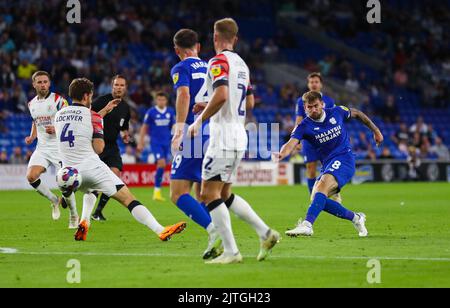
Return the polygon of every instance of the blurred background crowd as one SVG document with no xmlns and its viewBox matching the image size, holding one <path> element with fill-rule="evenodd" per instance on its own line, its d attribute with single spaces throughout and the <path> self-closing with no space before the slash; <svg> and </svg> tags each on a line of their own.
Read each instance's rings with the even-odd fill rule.
<svg viewBox="0 0 450 308">
<path fill-rule="evenodd" d="M 301 1 L 215 1 L 214 7 L 207 1 L 140 0 L 82 1 L 82 24 L 68 24 L 66 20 L 66 1 L 55 0 L 39 1 L 0 1 L 0 163 L 26 163 L 34 147 L 27 147 L 23 141 L 31 126 L 27 103 L 35 94 L 31 85 L 31 76 L 37 69 L 49 71 L 53 78 L 52 90 L 67 97 L 68 85 L 74 77 L 86 76 L 96 84 L 96 96 L 111 92 L 110 78 L 117 73 L 127 76 L 129 83 L 129 101 L 133 111 L 130 126 L 133 135 L 138 134 L 145 112 L 153 103 L 153 95 L 160 90 L 171 95 L 171 105 L 174 101 L 170 69 L 178 60 L 173 51 L 172 37 L 179 28 L 188 27 L 199 31 L 202 43 L 202 58 L 207 59 L 214 55 L 212 47 L 212 25 L 217 18 L 232 16 L 239 22 L 241 35 L 237 50 L 247 62 L 251 70 L 257 105 L 254 111 L 249 113 L 247 121 L 257 123 L 280 123 L 282 143 L 295 126 L 295 107 L 297 98 L 306 90 L 305 78 L 271 81 L 272 69 L 286 64 L 300 72 L 321 72 L 326 82 L 325 94 L 334 98 L 338 104 L 357 107 L 373 117 L 387 137 L 383 148 L 376 148 L 369 132 L 357 123 L 350 123 L 352 141 L 358 159 L 399 159 L 417 162 L 424 159 L 449 160 L 450 130 L 450 58 L 449 45 L 450 1 L 395 0 L 382 2 L 382 23 L 371 25 L 366 20 L 367 9 L 364 1 L 335 1 L 323 0 Z M 137 156 L 133 143 L 129 146 L 121 145 L 125 162 L 152 161 L 151 149 Z"/>
</svg>

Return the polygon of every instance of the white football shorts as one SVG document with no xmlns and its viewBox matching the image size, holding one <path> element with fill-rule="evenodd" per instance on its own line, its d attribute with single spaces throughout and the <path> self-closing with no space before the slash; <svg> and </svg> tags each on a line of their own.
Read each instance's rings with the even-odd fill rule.
<svg viewBox="0 0 450 308">
<path fill-rule="evenodd" d="M 60 158 L 60 156 L 58 152 L 51 152 L 47 153 L 38 149 L 36 149 L 32 155 L 28 164 L 28 168 L 29 168 L 33 166 L 40 166 L 46 169 L 46 170 L 52 165 L 56 166 L 55 167 L 57 171 L 58 170 L 62 167 L 62 162 Z"/>
<path fill-rule="evenodd" d="M 239 165 L 245 154 L 245 151 L 215 151 L 212 149 L 208 148 L 203 161 L 202 174 L 202 179 L 206 181 L 218 181 L 230 184 L 234 182 L 237 170 Z"/>
<path fill-rule="evenodd" d="M 95 191 L 103 193 L 109 197 L 113 196 L 118 192 L 118 188 L 125 185 L 122 180 L 113 173 L 107 165 L 101 162 L 94 168 L 89 168 L 89 170 L 78 170 L 81 175 L 82 181 L 81 188 L 80 186 L 79 190 L 85 193 L 89 193 Z"/>
</svg>

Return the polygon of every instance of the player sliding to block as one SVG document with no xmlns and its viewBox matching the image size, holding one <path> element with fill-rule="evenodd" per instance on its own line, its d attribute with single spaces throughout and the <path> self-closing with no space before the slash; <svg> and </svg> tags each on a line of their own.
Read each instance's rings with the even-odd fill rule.
<svg viewBox="0 0 450 308">
<path fill-rule="evenodd" d="M 268 257 L 271 250 L 280 240 L 280 235 L 266 225 L 245 200 L 231 193 L 232 179 L 244 155 L 248 142 L 245 126 L 247 100 L 251 103 L 254 99 L 250 82 L 250 73 L 246 64 L 239 55 L 232 51 L 237 41 L 238 26 L 234 20 L 227 18 L 216 22 L 214 26 L 214 45 L 217 55 L 208 63 L 208 91 L 212 96 L 204 111 L 189 128 L 188 133 L 194 136 L 198 135 L 204 121 L 210 119 L 210 143 L 203 162 L 201 196 L 202 200 L 206 203 L 211 215 L 213 223 L 216 227 L 223 241 L 224 253 L 220 256 L 206 263 L 211 264 L 222 264 L 239 263 L 243 260 L 236 243 L 232 230 L 229 210 L 233 212 L 240 218 L 251 225 L 259 235 L 261 242 L 261 248 L 257 260 L 261 261 Z"/>
<path fill-rule="evenodd" d="M 365 225 L 366 217 L 363 213 L 355 213 L 345 208 L 339 203 L 329 198 L 341 190 L 352 178 L 355 172 L 355 159 L 351 147 L 349 138 L 344 123 L 352 118 L 356 118 L 369 128 L 374 134 L 375 141 L 378 146 L 383 142 L 383 135 L 375 124 L 361 111 L 340 106 L 324 110 L 322 96 L 319 92 L 311 91 L 303 95 L 304 107 L 307 116 L 296 128 L 292 134 L 290 141 L 282 147 L 281 152 L 273 154 L 273 160 L 277 162 L 286 158 L 303 139 L 308 141 L 318 152 L 323 166 L 321 174 L 315 184 L 311 198 L 312 202 L 307 214 L 305 221 L 299 223 L 297 227 L 285 233 L 290 236 L 313 236 L 313 225 L 320 213 L 324 211 L 335 216 L 352 222 L 359 233 L 360 238 L 369 235 Z"/>
<path fill-rule="evenodd" d="M 56 114 L 55 118 L 59 149 L 65 167 L 72 167 L 78 170 L 82 180 L 79 190 L 85 193 L 84 198 L 82 218 L 75 236 L 76 241 L 86 240 L 87 235 L 90 224 L 90 218 L 95 204 L 96 198 L 92 191 L 101 192 L 119 202 L 127 208 L 136 220 L 149 228 L 157 234 L 162 241 L 167 241 L 173 235 L 181 232 L 186 228 L 186 223 L 182 222 L 166 227 L 161 226 L 147 208 L 138 202 L 121 180 L 100 159 L 98 155 L 104 150 L 105 144 L 103 137 L 103 121 L 100 115 L 90 110 L 91 106 L 94 87 L 93 83 L 85 78 L 72 80 L 69 89 L 69 95 L 73 101 L 73 105 L 62 110 Z"/>
</svg>

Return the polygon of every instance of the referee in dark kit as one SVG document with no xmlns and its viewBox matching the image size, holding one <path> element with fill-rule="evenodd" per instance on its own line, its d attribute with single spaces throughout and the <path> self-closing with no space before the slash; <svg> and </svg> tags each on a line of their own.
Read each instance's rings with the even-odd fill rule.
<svg viewBox="0 0 450 308">
<path fill-rule="evenodd" d="M 130 108 L 128 104 L 124 99 L 127 93 L 127 81 L 125 77 L 120 75 L 115 75 L 112 80 L 112 93 L 96 98 L 92 104 L 92 110 L 96 111 L 103 117 L 104 125 L 104 132 L 105 148 L 102 154 L 99 155 L 101 160 L 119 177 L 123 167 L 120 150 L 117 141 L 119 134 L 126 145 L 130 142 L 129 130 L 130 112 Z M 110 198 L 102 194 L 92 218 L 98 221 L 105 221 L 106 219 L 102 212 Z"/>
</svg>

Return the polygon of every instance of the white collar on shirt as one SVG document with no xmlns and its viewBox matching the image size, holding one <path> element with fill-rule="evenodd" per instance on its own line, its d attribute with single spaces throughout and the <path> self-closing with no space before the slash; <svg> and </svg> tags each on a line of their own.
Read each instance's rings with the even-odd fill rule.
<svg viewBox="0 0 450 308">
<path fill-rule="evenodd" d="M 167 107 L 166 107 L 162 109 L 161 109 L 157 106 L 155 106 L 156 110 L 161 113 L 165 113 L 167 111 Z"/>
</svg>

